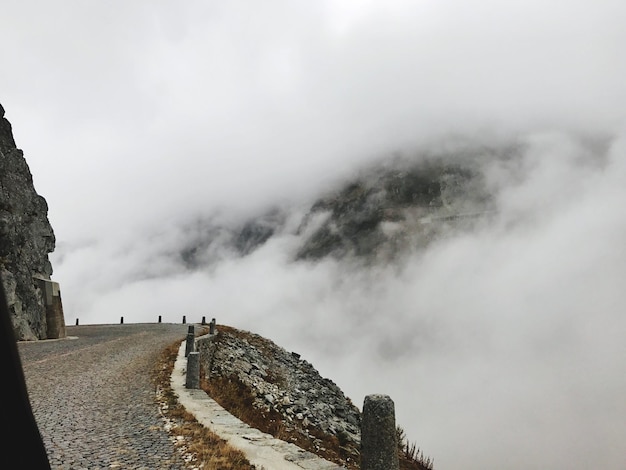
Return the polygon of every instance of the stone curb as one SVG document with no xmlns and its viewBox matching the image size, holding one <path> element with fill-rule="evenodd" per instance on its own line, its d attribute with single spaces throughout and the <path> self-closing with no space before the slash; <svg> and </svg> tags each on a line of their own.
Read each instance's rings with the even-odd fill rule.
<svg viewBox="0 0 626 470">
<path fill-rule="evenodd" d="M 293 444 L 275 438 L 248 425 L 229 413 L 202 390 L 186 388 L 186 362 L 185 351 L 186 341 L 182 341 L 171 377 L 171 386 L 181 405 L 203 425 L 225 440 L 231 445 L 244 453 L 249 461 L 259 469 L 276 470 L 339 470 L 344 468 L 300 448 Z"/>
</svg>

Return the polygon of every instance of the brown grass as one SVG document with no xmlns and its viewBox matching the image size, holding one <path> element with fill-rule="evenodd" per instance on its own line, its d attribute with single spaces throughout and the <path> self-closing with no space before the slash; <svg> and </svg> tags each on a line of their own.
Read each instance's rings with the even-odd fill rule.
<svg viewBox="0 0 626 470">
<path fill-rule="evenodd" d="M 434 462 L 432 458 L 424 456 L 423 451 L 414 443 L 408 441 L 404 429 L 397 425 L 396 430 L 399 454 L 399 465 L 401 470 L 433 470 Z"/>
<path fill-rule="evenodd" d="M 296 444 L 301 448 L 346 468 L 352 470 L 359 470 L 359 451 L 339 436 L 328 435 L 314 429 L 307 429 L 308 435 L 301 430 L 286 427 L 279 412 L 272 410 L 266 411 L 255 407 L 253 391 L 235 377 L 215 377 L 208 381 L 201 366 L 201 387 L 204 391 L 229 412 L 249 425 L 282 440 Z M 157 390 L 157 400 L 164 418 L 172 424 L 170 432 L 177 441 L 177 445 L 182 455 L 191 462 L 192 467 L 201 470 L 256 470 L 241 451 L 232 447 L 224 440 L 201 424 L 179 404 L 176 396 L 171 389 L 170 380 L 181 342 L 177 341 L 164 350 L 153 372 L 153 380 Z M 421 450 L 407 440 L 402 428 L 397 427 L 400 470 L 433 470 L 433 460 L 424 456 Z M 227 326 L 220 325 L 219 330 L 245 336 L 248 341 L 260 349 L 265 347 L 261 340 L 254 336 Z M 199 335 L 207 333 L 209 329 L 196 333 Z"/>
<path fill-rule="evenodd" d="M 201 388 L 218 403 L 229 412 L 247 424 L 284 441 L 293 443 L 299 447 L 332 462 L 351 470 L 359 470 L 359 451 L 354 445 L 338 436 L 327 434 L 312 427 L 305 430 L 296 428 L 285 423 L 281 414 L 273 410 L 264 410 L 254 406 L 255 393 L 235 376 L 227 377 L 213 377 L 208 381 L 201 367 Z M 244 331 L 223 325 L 219 325 L 218 329 L 220 333 L 229 333 L 244 339 L 263 353 L 271 354 L 262 338 Z M 278 376 L 267 380 L 275 383 L 285 379 Z"/>
<path fill-rule="evenodd" d="M 163 351 L 153 372 L 153 379 L 157 392 L 157 401 L 165 420 L 170 424 L 169 432 L 176 440 L 176 445 L 183 456 L 193 468 L 201 470 L 252 470 L 256 469 L 247 459 L 244 453 L 232 447 L 224 440 L 198 422 L 195 417 L 186 411 L 178 401 L 171 388 L 170 379 L 181 342 L 177 341 L 169 346 Z"/>
</svg>

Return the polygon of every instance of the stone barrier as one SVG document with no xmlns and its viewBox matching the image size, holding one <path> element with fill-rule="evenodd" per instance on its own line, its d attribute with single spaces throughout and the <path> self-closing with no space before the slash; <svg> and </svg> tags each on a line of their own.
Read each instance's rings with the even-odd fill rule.
<svg viewBox="0 0 626 470">
<path fill-rule="evenodd" d="M 66 337 L 66 332 L 65 321 L 62 303 L 60 288 L 58 283 L 45 278 L 34 276 L 33 279 L 40 292 L 42 302 L 45 310 L 46 326 L 46 339 L 58 339 Z"/>
<path fill-rule="evenodd" d="M 199 389 L 200 385 L 199 352 L 190 352 L 187 358 L 186 382 L 185 386 L 189 389 Z"/>
<path fill-rule="evenodd" d="M 399 470 L 399 463 L 394 401 L 388 395 L 379 394 L 365 396 L 363 407 L 361 429 L 361 470 Z"/>
<path fill-rule="evenodd" d="M 217 334 L 207 334 L 196 338 L 195 346 L 197 351 L 200 355 L 200 360 L 201 366 L 209 379 L 211 371 L 216 345 Z M 214 324 L 213 322 L 208 325 Z"/>
</svg>

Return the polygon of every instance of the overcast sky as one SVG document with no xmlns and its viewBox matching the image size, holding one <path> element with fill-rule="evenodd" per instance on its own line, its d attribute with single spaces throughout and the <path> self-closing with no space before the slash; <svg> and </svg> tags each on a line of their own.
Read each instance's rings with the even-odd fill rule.
<svg viewBox="0 0 626 470">
<path fill-rule="evenodd" d="M 626 464 L 625 294 L 626 270 L 625 160 L 626 88 L 626 2 L 615 0 L 476 0 L 156 1 L 61 1 L 4 0 L 0 22 L 0 101 L 33 174 L 36 190 L 49 202 L 49 218 L 57 238 L 53 279 L 61 284 L 66 322 L 153 321 L 161 313 L 167 322 L 202 315 L 265 335 L 310 360 L 324 376 L 334 379 L 359 407 L 366 393 L 389 393 L 396 402 L 398 422 L 441 470 L 500 468 L 623 469 Z M 168 258 L 190 237 L 189 225 L 212 216 L 232 221 L 276 204 L 303 204 L 369 159 L 422 146 L 451 134 L 474 137 L 513 136 L 528 145 L 519 167 L 489 169 L 501 214 L 493 226 L 436 244 L 426 253 L 410 259 L 404 272 L 384 267 L 363 273 L 331 261 L 293 266 L 287 255 L 298 242 L 288 231 L 246 259 L 228 259 L 206 270 L 186 272 Z"/>
</svg>

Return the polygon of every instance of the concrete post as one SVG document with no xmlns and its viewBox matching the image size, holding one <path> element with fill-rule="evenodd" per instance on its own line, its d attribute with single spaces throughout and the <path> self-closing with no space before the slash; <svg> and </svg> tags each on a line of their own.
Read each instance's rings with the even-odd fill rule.
<svg viewBox="0 0 626 470">
<path fill-rule="evenodd" d="M 160 314 L 158 317 L 158 323 L 162 323 L 162 317 Z"/>
<path fill-rule="evenodd" d="M 190 352 L 187 358 L 186 382 L 185 386 L 189 389 L 200 389 L 199 368 L 199 352 Z"/>
<path fill-rule="evenodd" d="M 120 322 L 120 324 L 123 324 L 124 322 L 124 317 L 121 317 Z"/>
<path fill-rule="evenodd" d="M 201 323 L 202 325 L 206 325 L 206 317 L 204 316 L 203 315 Z"/>
<path fill-rule="evenodd" d="M 33 279 L 40 292 L 42 302 L 45 310 L 46 328 L 46 339 L 57 339 L 66 337 L 66 328 L 59 283 L 47 279 L 35 276 L 34 275 Z"/>
<path fill-rule="evenodd" d="M 215 335 L 215 327 L 216 323 L 215 318 L 213 318 L 209 325 L 209 334 L 213 335 L 214 333 Z"/>
<path fill-rule="evenodd" d="M 186 317 L 184 314 L 182 318 L 182 323 L 185 324 L 186 322 Z"/>
<path fill-rule="evenodd" d="M 189 324 L 188 331 L 186 338 L 186 345 L 185 356 L 188 357 L 189 353 L 195 351 L 195 335 L 194 326 Z"/>
<path fill-rule="evenodd" d="M 361 429 L 361 470 L 399 470 L 399 462 L 394 403 L 388 395 L 375 394 L 366 396 L 364 400 Z"/>
<path fill-rule="evenodd" d="M 77 317 L 75 324 L 77 327 L 79 324 L 79 320 Z"/>
</svg>

